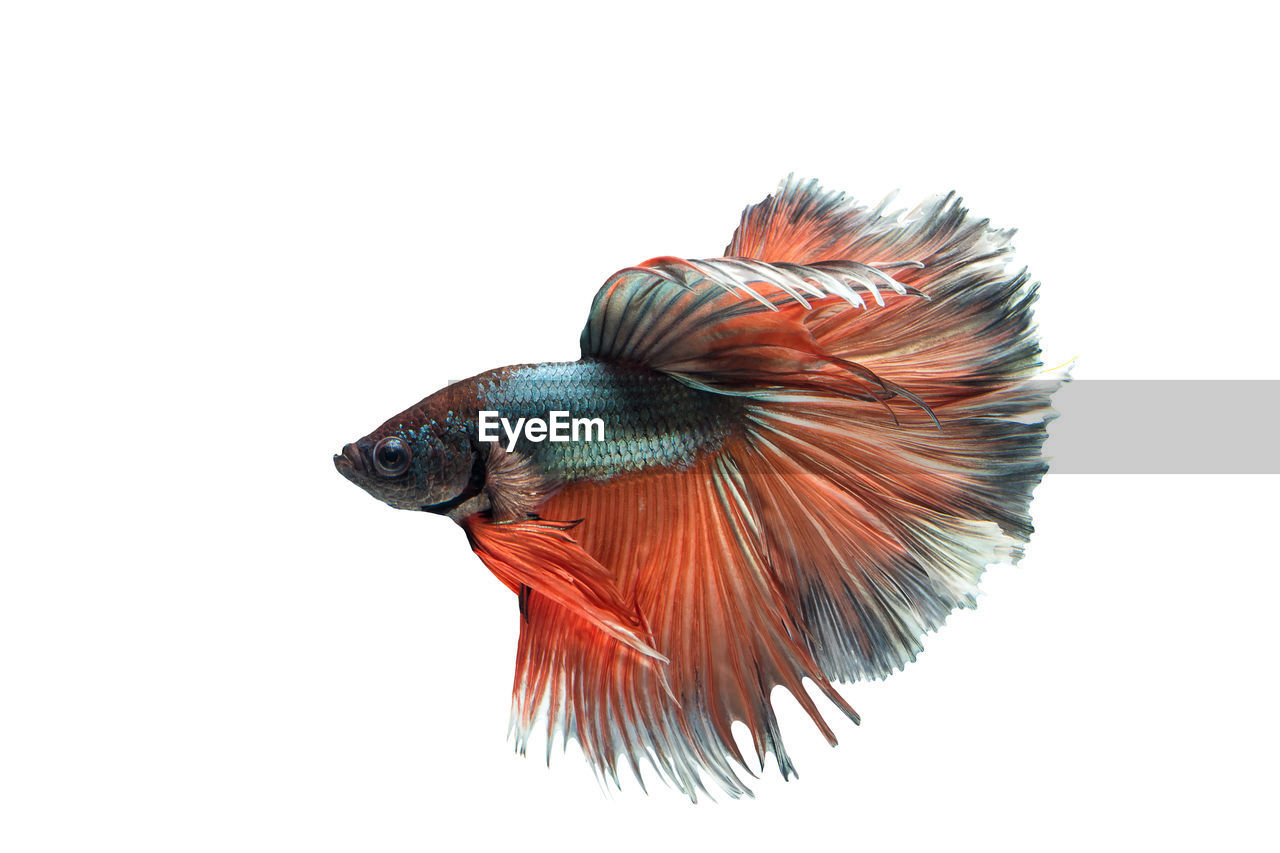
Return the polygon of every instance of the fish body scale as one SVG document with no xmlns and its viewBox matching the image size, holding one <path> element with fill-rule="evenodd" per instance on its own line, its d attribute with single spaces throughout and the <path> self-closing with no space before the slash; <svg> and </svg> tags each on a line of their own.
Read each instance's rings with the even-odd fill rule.
<svg viewBox="0 0 1280 853">
<path fill-rule="evenodd" d="M 522 428 L 515 450 L 537 464 L 543 471 L 561 481 L 600 480 L 653 468 L 683 469 L 722 444 L 740 422 L 741 403 L 733 398 L 694 389 L 664 374 L 642 368 L 586 360 L 516 366 L 496 371 L 480 379 L 477 391 L 478 409 L 495 411 L 514 428 L 519 418 L 549 419 L 552 411 L 567 412 L 569 420 L 599 418 L 603 423 L 603 441 L 594 429 L 580 431 L 578 441 L 529 441 Z M 501 425 L 495 431 L 504 447 L 509 440 Z"/>
</svg>

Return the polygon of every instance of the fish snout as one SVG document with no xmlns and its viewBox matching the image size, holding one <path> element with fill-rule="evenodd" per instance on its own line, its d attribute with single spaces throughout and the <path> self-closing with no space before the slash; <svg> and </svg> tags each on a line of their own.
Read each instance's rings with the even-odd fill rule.
<svg viewBox="0 0 1280 853">
<path fill-rule="evenodd" d="M 341 472 L 345 473 L 349 472 L 362 474 L 366 472 L 366 468 L 362 454 L 354 443 L 349 443 L 343 447 L 340 455 L 334 455 L 334 466 Z"/>
</svg>

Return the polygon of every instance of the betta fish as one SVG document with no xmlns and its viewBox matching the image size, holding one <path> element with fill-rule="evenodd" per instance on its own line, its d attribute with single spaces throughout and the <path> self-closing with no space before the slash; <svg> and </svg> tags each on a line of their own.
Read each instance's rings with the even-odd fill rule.
<svg viewBox="0 0 1280 853">
<path fill-rule="evenodd" d="M 517 597 L 520 626 L 512 702 L 512 733 L 520 753 L 543 718 L 549 752 L 555 736 L 574 737 L 600 777 L 617 783 L 620 764 L 641 779 L 644 764 L 692 799 L 716 786 L 731 796 L 749 794 L 741 775 L 754 775 L 730 731 L 735 720 L 746 725 L 761 771 L 770 752 L 785 779 L 795 775 L 769 697 L 776 686 L 787 688 L 831 744 L 835 735 L 802 683 L 805 678 L 855 724 L 860 718 L 832 683 L 885 677 L 917 658 L 924 637 L 959 607 L 973 607 L 980 577 L 990 563 L 1018 560 L 1032 530 L 1028 504 L 1048 465 L 1041 450 L 1059 378 L 1043 376 L 1032 309 L 1037 287 L 1025 272 L 1009 272 L 1011 234 L 971 215 L 954 194 L 935 197 L 904 214 L 787 178 L 775 193 L 747 209 L 723 257 L 695 260 L 661 256 L 614 273 L 594 296 L 576 362 L 509 365 L 451 384 L 344 447 L 333 459 L 340 474 L 389 506 L 447 516 L 461 526 L 476 556 Z"/>
</svg>

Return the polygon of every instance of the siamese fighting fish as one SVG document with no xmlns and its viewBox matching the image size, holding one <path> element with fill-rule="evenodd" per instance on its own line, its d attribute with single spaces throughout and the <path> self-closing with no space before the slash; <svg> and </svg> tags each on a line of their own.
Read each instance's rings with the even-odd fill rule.
<svg viewBox="0 0 1280 853">
<path fill-rule="evenodd" d="M 516 596 L 519 626 L 511 728 L 518 752 L 543 725 L 547 740 L 574 737 L 601 779 L 618 784 L 620 765 L 643 781 L 646 766 L 690 798 L 719 789 L 731 796 L 750 794 L 742 777 L 754 774 L 730 730 L 735 721 L 745 724 L 762 771 L 771 752 L 784 779 L 795 773 L 770 702 L 774 687 L 786 687 L 831 744 L 835 735 L 802 680 L 856 723 L 858 715 L 832 683 L 884 678 L 917 658 L 923 641 L 954 609 L 973 607 L 980 577 L 988 564 L 1019 559 L 1030 532 L 1031 493 L 1048 468 L 1042 449 L 1058 379 L 1043 372 L 1032 311 L 1037 285 L 1010 267 L 1012 233 L 973 216 L 952 193 L 897 213 L 790 179 L 747 210 L 722 256 L 702 260 L 659 256 L 613 274 L 593 297 L 577 361 L 504 366 L 451 384 L 344 447 L 333 459 L 340 474 L 391 507 L 446 516 L 461 526 L 479 560 Z"/>
</svg>

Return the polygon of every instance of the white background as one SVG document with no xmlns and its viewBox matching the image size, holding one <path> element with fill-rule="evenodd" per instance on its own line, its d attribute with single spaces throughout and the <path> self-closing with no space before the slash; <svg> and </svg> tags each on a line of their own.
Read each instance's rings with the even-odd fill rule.
<svg viewBox="0 0 1280 853">
<path fill-rule="evenodd" d="M 1275 849 L 1275 477 L 1047 477 L 1032 507 L 1038 529 L 1023 565 L 991 570 L 979 610 L 957 615 L 905 674 L 844 690 L 865 720 L 859 729 L 830 714 L 842 744 L 829 750 L 789 697 L 775 700 L 801 779 L 785 784 L 771 765 L 751 800 L 692 804 L 659 784 L 604 795 L 578 753 L 517 758 L 504 738 L 517 622 L 515 599 L 482 568 L 448 520 L 386 509 L 333 472 L 331 453 L 447 381 L 504 363 L 572 358 L 593 289 L 614 269 L 661 253 L 704 258 L 721 252 L 741 211 L 791 170 L 871 200 L 898 186 L 904 203 L 952 187 L 998 225 L 1019 227 L 1019 256 L 1045 284 L 1038 312 L 1051 365 L 1078 356 L 1078 378 L 1276 378 L 1274 20 L 1257 5 L 928 4 L 480 6 L 227 3 L 8 4 L 0 22 L 0 233 L 3 294 L 3 574 L 0 589 L 0 850 L 30 850 L 825 849 L 884 850 Z M 1205 442 L 1230 440 L 1230 411 Z"/>
</svg>

